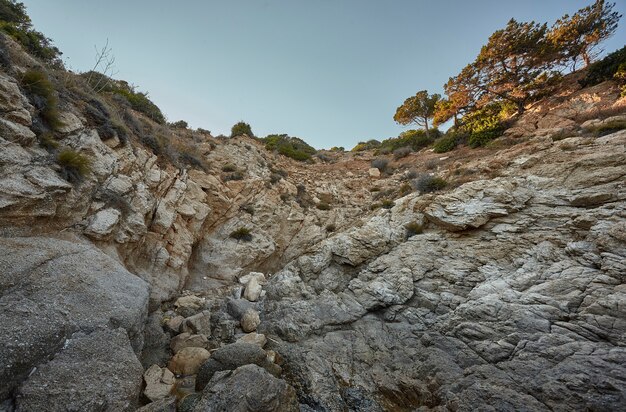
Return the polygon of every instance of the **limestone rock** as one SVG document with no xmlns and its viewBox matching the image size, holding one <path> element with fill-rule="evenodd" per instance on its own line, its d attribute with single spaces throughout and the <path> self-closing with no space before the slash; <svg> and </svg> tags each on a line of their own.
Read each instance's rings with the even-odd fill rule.
<svg viewBox="0 0 626 412">
<path fill-rule="evenodd" d="M 255 278 L 251 278 L 246 285 L 244 293 L 244 298 L 250 301 L 254 302 L 258 300 L 261 295 L 262 287 Z"/>
<path fill-rule="evenodd" d="M 174 386 L 175 380 L 174 376 L 170 370 L 166 368 L 162 368 L 157 365 L 153 365 L 145 371 L 143 375 L 146 386 L 144 390 L 144 395 L 153 402 L 160 399 L 168 397 Z"/>
<path fill-rule="evenodd" d="M 183 349 L 187 347 L 194 347 L 207 348 L 208 344 L 208 338 L 204 335 L 193 335 L 185 332 L 180 334 L 176 336 L 171 340 L 170 345 L 172 352 L 177 353 Z"/>
<path fill-rule="evenodd" d="M 373 178 L 379 178 L 381 175 L 381 173 L 379 169 L 377 168 L 369 168 L 368 171 L 368 175 Z"/>
<path fill-rule="evenodd" d="M 174 355 L 168 364 L 168 369 L 178 375 L 189 375 L 196 374 L 201 366 L 211 355 L 206 349 L 197 347 L 187 347 L 182 349 Z"/>
<path fill-rule="evenodd" d="M 523 208 L 532 195 L 529 190 L 525 188 L 518 182 L 514 180 L 499 178 L 487 181 L 477 181 L 465 184 L 451 193 L 438 196 L 426 209 L 424 213 L 428 219 L 451 231 L 458 231 L 471 228 L 475 229 L 485 224 L 492 218 L 506 216 Z"/>
<path fill-rule="evenodd" d="M 267 342 L 267 339 L 265 335 L 254 332 L 250 333 L 248 333 L 244 335 L 237 339 L 237 343 L 248 343 L 255 344 L 263 348 Z"/>
<path fill-rule="evenodd" d="M 111 208 L 107 208 L 96 213 L 93 217 L 85 230 L 85 234 L 96 239 L 101 239 L 112 233 L 112 232 L 119 221 L 122 213 L 116 209 Z"/>
<path fill-rule="evenodd" d="M 260 323 L 260 318 L 259 314 L 256 310 L 252 309 L 248 309 L 243 315 L 241 319 L 241 326 L 244 332 L 248 333 L 256 330 Z"/>
<path fill-rule="evenodd" d="M 136 410 L 136 412 L 177 412 L 176 403 L 176 397 L 170 396 L 150 403 Z"/>
</svg>

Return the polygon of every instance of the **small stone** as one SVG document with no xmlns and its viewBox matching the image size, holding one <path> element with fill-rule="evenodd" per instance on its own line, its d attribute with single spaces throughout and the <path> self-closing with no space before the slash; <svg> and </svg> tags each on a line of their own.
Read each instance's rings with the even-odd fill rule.
<svg viewBox="0 0 626 412">
<path fill-rule="evenodd" d="M 108 208 L 98 212 L 93 217 L 85 230 L 85 234 L 96 239 L 102 239 L 111 233 L 119 221 L 121 216 L 121 212 L 113 208 Z"/>
<path fill-rule="evenodd" d="M 207 348 L 208 342 L 208 338 L 204 335 L 193 335 L 186 332 L 176 336 L 172 339 L 170 343 L 170 347 L 174 353 L 177 353 L 183 349 L 187 347 L 194 347 Z"/>
<path fill-rule="evenodd" d="M 211 322 L 210 324 L 211 317 L 209 311 L 206 310 L 185 319 L 185 320 L 181 327 L 182 332 L 186 332 L 192 334 L 199 334 L 207 336 L 211 336 Z"/>
<path fill-rule="evenodd" d="M 177 310 L 181 308 L 188 308 L 196 312 L 197 312 L 204 308 L 206 300 L 203 298 L 198 297 L 194 295 L 184 296 L 179 298 L 175 301 L 174 305 Z"/>
<path fill-rule="evenodd" d="M 179 333 L 180 329 L 181 326 L 185 319 L 184 317 L 180 316 L 176 316 L 176 317 L 169 319 L 166 323 L 166 328 L 170 331 L 174 333 Z"/>
<path fill-rule="evenodd" d="M 369 168 L 368 171 L 369 176 L 372 177 L 376 177 L 374 178 L 380 177 L 381 174 L 379 169 L 377 168 Z"/>
<path fill-rule="evenodd" d="M 143 376 L 146 383 L 146 387 L 144 391 L 145 396 L 152 401 L 164 398 L 168 396 L 173 388 L 175 379 L 171 371 L 166 368 L 161 368 L 155 364 L 146 370 Z"/>
<path fill-rule="evenodd" d="M 250 272 L 250 273 L 246 275 L 239 278 L 239 283 L 245 286 L 246 285 L 252 280 L 255 279 L 260 285 L 264 285 L 267 282 L 264 274 L 259 272 Z"/>
<path fill-rule="evenodd" d="M 247 310 L 251 309 L 253 307 L 251 303 L 247 300 L 243 299 L 229 299 L 227 303 L 226 309 L 228 314 L 232 316 L 235 319 L 239 321 Z"/>
<path fill-rule="evenodd" d="M 248 283 L 245 290 L 244 294 L 244 298 L 248 300 L 253 302 L 258 300 L 262 291 L 262 286 L 258 283 L 256 278 L 252 278 Z"/>
<path fill-rule="evenodd" d="M 246 333 L 255 331 L 260 323 L 260 319 L 259 314 L 256 310 L 252 309 L 248 309 L 244 314 L 241 319 L 241 326 L 244 332 Z"/>
<path fill-rule="evenodd" d="M 241 336 L 236 342 L 239 343 L 246 343 L 255 344 L 261 347 L 261 348 L 264 347 L 267 342 L 267 339 L 265 335 L 254 332 Z"/>
<path fill-rule="evenodd" d="M 210 358 L 210 354 L 205 348 L 192 347 L 182 348 L 168 363 L 168 369 L 178 375 L 189 375 L 196 374 L 201 365 L 208 359 Z"/>
</svg>

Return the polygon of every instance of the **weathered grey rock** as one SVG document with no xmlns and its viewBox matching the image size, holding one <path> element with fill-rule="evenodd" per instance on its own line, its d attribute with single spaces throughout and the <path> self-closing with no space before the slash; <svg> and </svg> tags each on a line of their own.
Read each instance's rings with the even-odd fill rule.
<svg viewBox="0 0 626 412">
<path fill-rule="evenodd" d="M 143 376 L 146 386 L 144 390 L 144 395 L 153 402 L 160 399 L 168 397 L 174 388 L 175 378 L 172 372 L 166 368 L 162 368 L 158 365 L 153 365 L 144 372 Z"/>
<path fill-rule="evenodd" d="M 162 322 L 163 313 L 160 311 L 155 311 L 150 314 L 146 323 L 144 334 L 144 345 L 141 352 L 140 360 L 144 368 L 147 368 L 154 364 L 165 366 L 170 357 L 169 344 L 170 346 L 170 339 L 169 334 L 165 333 L 163 329 Z"/>
<path fill-rule="evenodd" d="M 163 398 L 156 401 L 148 404 L 136 410 L 136 412 L 177 412 L 176 405 L 176 397 L 171 396 L 169 397 Z"/>
<path fill-rule="evenodd" d="M 227 302 L 227 306 L 226 308 L 228 313 L 236 320 L 240 320 L 248 309 L 252 309 L 253 305 L 247 300 L 243 299 L 229 299 Z"/>
<path fill-rule="evenodd" d="M 111 233 L 120 220 L 121 214 L 119 210 L 111 208 L 107 208 L 96 213 L 91 219 L 85 230 L 85 234 L 95 239 L 102 239 Z"/>
<path fill-rule="evenodd" d="M 182 349 L 172 357 L 168 364 L 168 369 L 178 375 L 192 375 L 197 373 L 200 367 L 211 355 L 206 349 L 197 347 L 186 347 Z"/>
<path fill-rule="evenodd" d="M 205 299 L 194 295 L 186 295 L 188 296 L 183 296 L 177 299 L 174 304 L 176 311 L 186 317 L 192 316 L 200 311 L 205 308 L 206 301 Z"/>
<path fill-rule="evenodd" d="M 199 334 L 207 336 L 211 336 L 211 316 L 210 311 L 206 310 L 189 317 L 185 319 L 181 326 L 181 330 L 188 333 L 193 334 Z"/>
<path fill-rule="evenodd" d="M 258 412 L 267 411 L 298 411 L 299 407 L 294 389 L 284 381 L 276 378 L 257 365 L 244 365 L 231 372 L 223 372 L 213 378 L 203 391 L 202 397 L 195 407 L 195 412 L 201 412 L 222 410 L 237 411 L 254 411 Z"/>
<path fill-rule="evenodd" d="M 265 351 L 257 345 L 248 343 L 234 343 L 223 347 L 214 352 L 209 360 L 204 363 L 200 368 L 196 380 L 196 391 L 202 390 L 211 379 L 216 372 L 227 370 L 233 370 L 243 365 L 250 364 L 255 364 L 263 367 L 267 362 L 267 356 Z"/>
<path fill-rule="evenodd" d="M 252 309 L 248 309 L 244 314 L 241 319 L 241 326 L 244 332 L 248 333 L 256 330 L 260 323 L 260 318 L 259 314 L 256 310 Z"/>
<path fill-rule="evenodd" d="M 437 224 L 451 231 L 458 231 L 470 228 L 477 228 L 487 223 L 491 218 L 506 216 L 523 208 L 526 203 L 531 197 L 531 192 L 521 185 L 525 184 L 514 180 L 500 178 L 487 181 L 477 181 L 468 183 L 451 193 L 438 196 L 424 212 L 426 217 Z"/>
<path fill-rule="evenodd" d="M 138 352 L 143 344 L 143 328 L 147 314 L 148 288 L 146 283 L 123 268 L 120 264 L 90 245 L 49 238 L 19 238 L 0 238 L 0 290 L 4 291 L 0 299 L 0 327 L 3 332 L 0 336 L 0 358 L 4 366 L 0 372 L 0 399 L 4 399 L 37 365 L 46 361 L 58 351 L 74 331 L 91 331 L 98 328 L 121 327 L 127 331 L 134 349 Z"/>
<path fill-rule="evenodd" d="M 109 410 L 128 411 L 135 410 L 141 386 L 142 367 L 132 349 L 125 330 L 120 328 L 115 330 L 99 330 L 90 334 L 76 333 L 68 341 L 64 349 L 51 361 L 38 367 L 19 389 L 16 399 L 17 411 Z"/>
</svg>

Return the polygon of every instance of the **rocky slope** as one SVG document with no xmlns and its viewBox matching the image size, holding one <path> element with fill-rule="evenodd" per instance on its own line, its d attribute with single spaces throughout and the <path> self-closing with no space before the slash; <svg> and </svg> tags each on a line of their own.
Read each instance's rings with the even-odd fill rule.
<svg viewBox="0 0 626 412">
<path fill-rule="evenodd" d="M 2 41 L 12 64 L 0 70 L 0 322 L 4 332 L 0 338 L 0 410 L 198 410 L 299 410 L 305 411 L 460 410 L 616 410 L 626 404 L 626 188 L 626 130 L 598 137 L 593 132 L 601 122 L 611 123 L 624 117 L 600 120 L 601 113 L 619 113 L 626 105 L 611 82 L 582 90 L 566 90 L 528 111 L 496 146 L 484 149 L 461 148 L 441 156 L 426 149 L 393 162 L 387 174 L 369 169 L 373 153 L 328 153 L 330 160 L 299 163 L 265 150 L 259 142 L 245 136 L 229 139 L 157 125 L 131 109 L 82 88 L 81 79 L 63 71 L 48 71 L 56 86 L 63 125 L 55 134 L 59 144 L 91 158 L 91 172 L 80 182 L 68 182 L 54 154 L 37 141 L 40 113 L 21 81 L 24 71 L 43 68 L 7 38 Z M 445 191 L 425 195 L 405 189 L 414 171 L 442 176 L 450 183 Z M 129 136 L 109 135 L 94 118 L 93 108 L 102 106 L 128 129 Z M 150 146 L 150 136 L 168 137 L 176 154 L 199 158 L 189 166 Z M 250 228 L 251 241 L 233 239 L 232 231 Z M 389 208 L 371 208 L 386 197 Z"/>
</svg>

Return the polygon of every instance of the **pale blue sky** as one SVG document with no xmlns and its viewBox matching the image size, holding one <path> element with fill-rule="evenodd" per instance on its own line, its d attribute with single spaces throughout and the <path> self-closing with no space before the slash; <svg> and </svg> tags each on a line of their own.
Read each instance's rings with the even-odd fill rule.
<svg viewBox="0 0 626 412">
<path fill-rule="evenodd" d="M 471 1 L 367 0 L 225 0 L 221 1 L 123 0 L 24 0 L 36 28 L 50 37 L 63 52 L 67 65 L 74 70 L 86 71 L 94 64 L 94 45 L 103 46 L 107 38 L 116 58 L 117 78 L 126 80 L 147 92 L 171 121 L 185 119 L 191 126 L 209 129 L 215 134 L 229 134 L 230 127 L 239 120 L 249 121 L 255 134 L 284 133 L 300 137 L 318 148 L 336 146 L 354 147 L 357 141 L 395 136 L 404 129 L 393 122 L 394 110 L 409 96 L 422 89 L 441 93 L 443 83 L 473 59 L 492 32 L 505 26 L 510 18 L 552 22 L 565 13 L 573 13 L 593 0 L 475 0 Z M 626 37 L 625 22 L 623 18 L 618 31 L 604 46 L 608 52 L 623 47 Z M 626 15 L 626 0 L 618 0 L 616 9 Z"/>
</svg>

